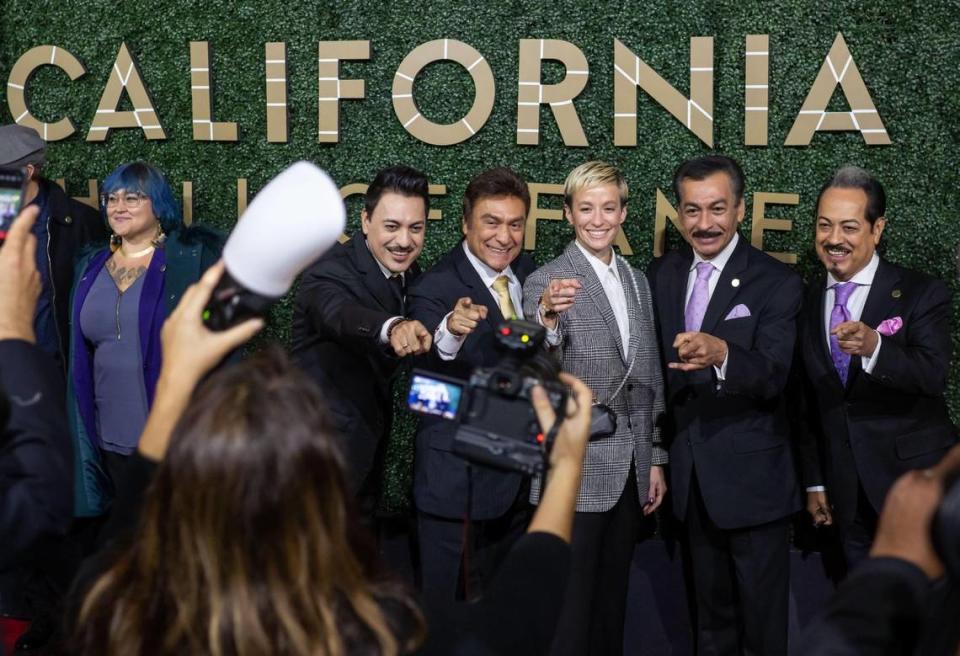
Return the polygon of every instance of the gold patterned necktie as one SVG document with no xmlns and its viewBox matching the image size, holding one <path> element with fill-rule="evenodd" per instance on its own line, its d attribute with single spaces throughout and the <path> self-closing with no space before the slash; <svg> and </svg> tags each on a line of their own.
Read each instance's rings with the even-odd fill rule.
<svg viewBox="0 0 960 656">
<path fill-rule="evenodd" d="M 503 275 L 495 280 L 492 286 L 498 297 L 498 302 L 501 312 L 505 319 L 511 320 L 518 318 L 517 314 L 508 290 L 509 280 L 507 276 Z"/>
</svg>

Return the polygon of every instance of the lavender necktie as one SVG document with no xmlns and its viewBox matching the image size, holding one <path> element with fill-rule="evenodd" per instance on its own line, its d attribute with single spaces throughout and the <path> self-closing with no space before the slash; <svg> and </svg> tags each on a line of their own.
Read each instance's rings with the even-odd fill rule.
<svg viewBox="0 0 960 656">
<path fill-rule="evenodd" d="M 843 352 L 840 348 L 837 336 L 832 333 L 839 324 L 850 320 L 850 315 L 846 305 L 851 294 L 857 288 L 857 283 L 848 282 L 834 284 L 835 300 L 830 317 L 830 336 L 829 336 L 831 355 L 834 365 L 843 385 L 846 385 L 851 357 L 848 353 Z"/>
<path fill-rule="evenodd" d="M 710 263 L 703 261 L 696 264 L 697 275 L 692 292 L 685 309 L 685 332 L 696 332 L 700 330 L 709 300 L 709 279 L 714 270 L 714 266 Z"/>
</svg>

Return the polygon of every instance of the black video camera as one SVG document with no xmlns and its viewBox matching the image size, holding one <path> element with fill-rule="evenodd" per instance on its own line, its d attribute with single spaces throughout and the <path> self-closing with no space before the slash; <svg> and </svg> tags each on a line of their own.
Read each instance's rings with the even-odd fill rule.
<svg viewBox="0 0 960 656">
<path fill-rule="evenodd" d="M 497 365 L 491 368 L 477 368 L 471 374 L 469 381 L 463 381 L 419 370 L 414 370 L 408 397 L 408 407 L 415 412 L 458 421 L 459 426 L 454 438 L 453 451 L 468 460 L 493 467 L 519 471 L 528 475 L 543 472 L 550 446 L 540 426 L 530 398 L 530 392 L 535 385 L 542 385 L 559 420 L 564 417 L 568 390 L 559 380 L 560 367 L 543 346 L 547 332 L 541 325 L 527 321 L 513 320 L 502 323 L 495 334 L 496 345 L 503 355 Z"/>
</svg>

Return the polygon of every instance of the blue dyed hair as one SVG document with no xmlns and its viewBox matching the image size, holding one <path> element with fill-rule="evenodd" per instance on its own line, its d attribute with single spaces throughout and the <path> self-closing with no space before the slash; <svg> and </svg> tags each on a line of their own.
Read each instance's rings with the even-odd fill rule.
<svg viewBox="0 0 960 656">
<path fill-rule="evenodd" d="M 159 220 L 164 232 L 168 233 L 182 227 L 182 217 L 179 205 L 173 195 L 171 188 L 164 175 L 159 169 L 145 162 L 131 162 L 120 165 L 103 182 L 101 193 L 107 194 L 122 190 L 142 193 L 151 200 L 154 214 Z"/>
</svg>

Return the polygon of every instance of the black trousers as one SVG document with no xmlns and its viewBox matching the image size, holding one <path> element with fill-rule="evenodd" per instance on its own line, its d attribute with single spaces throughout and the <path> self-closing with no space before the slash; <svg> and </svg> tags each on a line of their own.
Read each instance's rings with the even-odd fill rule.
<svg viewBox="0 0 960 656">
<path fill-rule="evenodd" d="M 571 571 L 563 607 L 551 651 L 551 656 L 620 656 L 623 652 L 624 625 L 630 566 L 642 519 L 642 508 L 638 498 L 636 477 L 631 464 L 631 471 L 619 500 L 609 511 L 596 513 L 579 512 L 575 514 L 571 545 Z"/>
<path fill-rule="evenodd" d="M 455 600 L 474 600 L 480 598 L 512 546 L 526 531 L 534 510 L 528 500 L 529 484 L 523 484 L 510 508 L 502 517 L 489 520 L 473 520 L 467 528 L 463 519 L 453 519 L 418 511 L 417 520 L 422 599 L 429 607 L 442 609 Z"/>
<path fill-rule="evenodd" d="M 862 485 L 858 481 L 858 492 L 857 503 L 852 522 L 838 526 L 840 537 L 848 574 L 859 564 L 868 557 L 876 532 L 878 520 L 878 515 L 867 497 Z"/>
<path fill-rule="evenodd" d="M 708 515 L 697 480 L 694 474 L 686 520 L 688 559 L 695 599 L 697 655 L 702 656 L 726 655 L 777 656 L 787 654 L 789 584 L 789 517 L 761 525 L 736 529 L 722 529 L 716 526 Z"/>
</svg>

